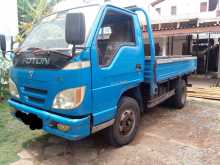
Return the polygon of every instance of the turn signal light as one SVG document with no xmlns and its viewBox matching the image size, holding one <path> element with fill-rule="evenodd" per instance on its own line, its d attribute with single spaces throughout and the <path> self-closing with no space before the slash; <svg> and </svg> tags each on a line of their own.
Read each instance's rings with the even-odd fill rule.
<svg viewBox="0 0 220 165">
<path fill-rule="evenodd" d="M 70 130 L 70 126 L 66 125 L 53 121 L 50 122 L 50 127 L 53 128 L 57 129 L 63 132 L 66 132 Z"/>
<path fill-rule="evenodd" d="M 69 126 L 58 123 L 57 125 L 57 129 L 59 129 L 61 131 L 66 132 L 70 130 L 70 127 Z"/>
</svg>

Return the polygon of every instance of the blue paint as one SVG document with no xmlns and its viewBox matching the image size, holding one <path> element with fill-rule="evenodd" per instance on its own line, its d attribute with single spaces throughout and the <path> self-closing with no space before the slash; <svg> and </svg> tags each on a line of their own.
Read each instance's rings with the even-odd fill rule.
<svg viewBox="0 0 220 165">
<path fill-rule="evenodd" d="M 67 118 L 44 111 L 34 108 L 30 106 L 25 105 L 12 100 L 9 100 L 9 105 L 13 106 L 15 109 L 26 113 L 31 113 L 36 115 L 43 120 L 43 130 L 44 130 L 55 135 L 71 140 L 76 140 L 81 139 L 89 135 L 90 133 L 90 116 L 79 119 L 73 119 Z M 70 126 L 70 130 L 67 132 L 63 132 L 49 126 L 49 123 L 53 121 L 54 122 L 58 122 L 62 124 Z"/>
<path fill-rule="evenodd" d="M 145 10 L 141 8 L 135 8 L 137 7 L 130 9 L 135 12 L 139 11 L 143 13 L 146 19 L 147 26 L 147 30 L 148 36 L 150 47 L 150 66 L 149 70 L 150 76 L 150 87 L 151 85 L 150 91 L 150 95 L 153 96 L 155 95 L 155 89 L 157 88 L 156 81 L 155 83 L 156 78 L 154 74 L 155 70 L 155 50 L 154 37 L 152 29 L 150 20 L 148 15 Z"/>
<path fill-rule="evenodd" d="M 157 82 L 160 82 L 177 77 L 179 76 L 179 77 L 190 74 L 196 70 L 197 66 L 197 60 L 195 59 L 190 59 L 192 60 L 179 61 L 168 63 L 157 64 L 156 71 L 156 76 Z M 145 60 L 145 67 L 144 76 L 145 82 L 150 83 L 151 81 L 150 66 L 150 62 L 149 60 Z"/>
<path fill-rule="evenodd" d="M 71 62 L 80 61 L 91 61 L 91 67 L 75 70 L 66 70 L 28 69 L 12 67 L 10 71 L 11 78 L 17 86 L 20 97 L 19 99 L 13 98 L 9 100 L 9 104 L 17 110 L 27 113 L 31 113 L 36 115 L 43 120 L 43 130 L 52 134 L 71 140 L 77 140 L 90 135 L 92 127 L 114 119 L 117 114 L 117 106 L 122 94 L 130 89 L 138 87 L 142 84 L 150 85 L 149 95 L 154 97 L 158 82 L 167 81 L 172 78 L 181 76 L 192 73 L 196 68 L 196 60 L 192 60 L 170 63 L 159 64 L 156 65 L 154 41 L 153 34 L 150 21 L 146 12 L 140 8 L 134 8 L 130 10 L 123 9 L 109 5 L 105 5 L 99 11 L 89 35 L 86 44 L 86 49 L 83 51 L 76 57 L 72 58 Z M 132 17 L 134 23 L 135 45 L 129 46 L 124 46 L 119 49 L 110 65 L 101 68 L 98 63 L 98 54 L 96 44 L 96 39 L 103 20 L 105 15 L 108 10 L 114 11 L 128 15 Z M 53 109 L 52 106 L 55 96 L 60 92 L 67 89 L 80 87 L 85 85 L 86 89 L 84 99 L 79 107 L 73 109 L 65 110 Z M 147 28 L 149 36 L 150 50 L 150 60 L 145 60 L 144 47 L 142 32 L 136 11 L 140 11 L 144 13 L 147 23 Z M 50 127 L 49 124 L 52 121 L 59 122 L 70 126 L 72 128 L 67 132 L 63 132 Z M 27 90 L 28 87 L 38 89 L 34 91 Z M 33 75 L 30 79 L 29 70 L 33 71 Z M 137 64 L 141 66 L 140 70 L 135 69 Z M 37 100 L 30 100 L 29 97 L 37 98 Z"/>
</svg>

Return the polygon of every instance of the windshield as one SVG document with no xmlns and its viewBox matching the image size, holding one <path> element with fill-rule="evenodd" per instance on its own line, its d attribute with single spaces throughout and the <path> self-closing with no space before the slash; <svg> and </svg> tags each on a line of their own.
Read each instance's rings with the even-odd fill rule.
<svg viewBox="0 0 220 165">
<path fill-rule="evenodd" d="M 99 6 L 98 5 L 94 5 L 94 6 L 81 7 L 72 9 L 57 13 L 51 15 L 45 18 L 37 25 L 33 28 L 32 32 L 28 35 L 23 43 L 20 48 L 21 51 L 24 51 L 30 48 L 50 49 L 57 50 L 71 50 L 71 46 L 66 43 L 65 38 L 65 18 L 67 13 L 82 13 L 85 15 L 86 29 L 86 38 L 85 43 L 81 46 L 84 46 L 86 42 L 93 23 L 99 10 Z"/>
</svg>

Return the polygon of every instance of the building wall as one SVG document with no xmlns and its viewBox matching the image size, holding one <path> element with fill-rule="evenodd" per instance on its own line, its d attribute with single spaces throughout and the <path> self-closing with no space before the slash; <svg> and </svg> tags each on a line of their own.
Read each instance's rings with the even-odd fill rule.
<svg viewBox="0 0 220 165">
<path fill-rule="evenodd" d="M 178 37 L 174 37 L 173 46 L 173 55 L 182 55 L 183 43 L 187 42 L 186 41 L 186 37 L 184 36 L 180 36 Z"/>
<path fill-rule="evenodd" d="M 219 7 L 217 7 L 217 9 L 213 11 L 208 11 L 209 5 L 209 0 L 166 0 L 154 6 L 155 9 L 160 8 L 160 13 L 162 17 L 166 20 L 176 20 L 183 19 L 198 18 L 205 19 L 216 18 L 216 14 Z M 207 2 L 207 12 L 200 12 L 200 3 L 203 2 Z M 172 16 L 171 13 L 171 7 L 176 5 L 177 11 L 176 15 Z"/>
<path fill-rule="evenodd" d="M 18 32 L 18 16 L 17 5 L 17 1 L 15 0 L 9 0 L 5 1 L 0 1 L 0 21 L 1 19 L 0 26 L 0 34 L 3 34 L 7 36 L 16 36 Z"/>
<path fill-rule="evenodd" d="M 168 37 L 155 38 L 155 43 L 159 43 L 161 50 L 160 54 L 158 55 L 165 56 L 178 55 L 182 55 L 183 44 L 186 42 L 186 37 L 184 36 L 175 36 L 177 37 L 173 37 L 173 52 L 172 52 L 171 48 L 172 50 L 172 39 L 170 36 L 169 39 L 169 43 L 168 41 Z"/>
<path fill-rule="evenodd" d="M 100 4 L 109 3 L 123 8 L 124 7 L 133 6 L 137 6 L 142 8 L 146 10 L 150 17 L 152 23 L 153 22 L 157 22 L 162 20 L 162 18 L 151 5 L 151 2 L 155 0 L 125 0 L 121 1 L 117 0 L 73 0 L 64 0 L 62 1 L 56 5 L 53 9 L 54 13 L 56 11 L 64 10 L 69 8 L 72 6 L 81 6 L 87 4 L 95 3 L 96 4 Z M 145 19 L 146 18 L 141 16 L 140 18 L 141 22 L 141 23 L 146 24 Z"/>
</svg>

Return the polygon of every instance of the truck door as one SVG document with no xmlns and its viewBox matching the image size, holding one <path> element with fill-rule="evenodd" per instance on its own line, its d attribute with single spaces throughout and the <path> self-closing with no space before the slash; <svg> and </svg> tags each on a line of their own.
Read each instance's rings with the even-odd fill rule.
<svg viewBox="0 0 220 165">
<path fill-rule="evenodd" d="M 143 43 L 140 26 L 136 15 L 130 12 L 111 7 L 107 7 L 104 11 L 101 17 L 101 21 L 94 39 L 91 50 L 92 66 L 92 80 L 93 112 L 93 119 L 94 125 L 97 125 L 113 119 L 116 113 L 117 104 L 123 92 L 127 90 L 140 84 L 140 82 L 143 82 L 144 60 L 144 54 Z"/>
</svg>

